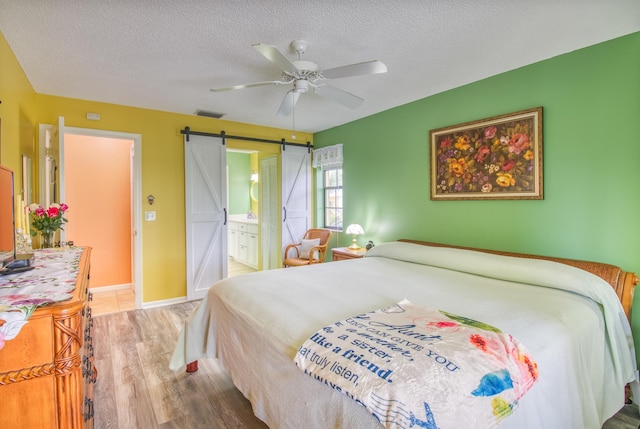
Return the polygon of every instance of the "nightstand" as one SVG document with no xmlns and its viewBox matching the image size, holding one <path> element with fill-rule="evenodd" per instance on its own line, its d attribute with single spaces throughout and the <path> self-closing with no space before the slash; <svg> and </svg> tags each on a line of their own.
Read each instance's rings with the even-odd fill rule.
<svg viewBox="0 0 640 429">
<path fill-rule="evenodd" d="M 335 248 L 331 249 L 332 253 L 332 261 L 339 261 L 343 260 L 363 258 L 367 251 L 366 248 L 361 248 L 357 250 L 352 250 L 346 247 Z"/>
</svg>

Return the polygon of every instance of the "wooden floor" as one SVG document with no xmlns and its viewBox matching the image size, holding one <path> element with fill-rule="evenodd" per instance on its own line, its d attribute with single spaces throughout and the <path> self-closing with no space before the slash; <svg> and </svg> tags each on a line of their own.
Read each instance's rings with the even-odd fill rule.
<svg viewBox="0 0 640 429">
<path fill-rule="evenodd" d="M 122 289 L 102 291 L 101 288 L 91 288 L 90 290 L 93 297 L 91 304 L 92 310 L 92 315 L 96 316 L 106 314 L 114 313 L 122 311 L 135 310 L 135 292 L 131 289 Z"/>
<path fill-rule="evenodd" d="M 256 271 L 256 270 L 242 263 L 235 261 L 232 257 L 228 257 L 228 277 L 231 277 L 242 274 Z"/>
<path fill-rule="evenodd" d="M 95 362 L 98 372 L 94 395 L 95 429 L 163 428 L 262 429 L 268 427 L 253 415 L 250 404 L 234 386 L 228 374 L 212 359 L 199 360 L 199 372 L 188 374 L 184 371 L 172 372 L 168 367 L 179 330 L 183 322 L 197 305 L 198 301 L 151 309 L 113 312 L 94 318 L 93 342 L 95 349 Z M 602 429 L 637 429 L 640 423 L 637 406 L 631 405 L 626 407 L 604 425 Z M 100 300 L 108 296 L 94 294 L 93 306 L 100 307 Z"/>
<path fill-rule="evenodd" d="M 609 420 L 603 425 L 603 429 L 633 429 L 640 428 L 640 419 L 637 405 L 630 405 L 624 407 L 621 411 Z"/>
<path fill-rule="evenodd" d="M 91 304 L 92 310 L 92 314 L 95 316 L 114 313 L 116 312 L 134 310 L 135 308 L 135 294 L 133 289 L 102 290 L 99 288 L 92 288 L 91 292 L 93 296 L 93 300 Z M 236 261 L 232 258 L 228 258 L 228 276 L 231 277 L 246 273 L 257 271 L 246 265 Z"/>
<path fill-rule="evenodd" d="M 189 302 L 166 307 L 115 313 L 94 317 L 93 341 L 95 349 L 95 364 L 98 370 L 98 377 L 94 390 L 95 428 L 234 428 L 267 428 L 253 414 L 250 404 L 233 385 L 230 378 L 214 360 L 203 359 L 199 363 L 199 371 L 190 375 L 183 371 L 173 372 L 168 367 L 180 326 L 196 306 L 198 302 Z"/>
</svg>

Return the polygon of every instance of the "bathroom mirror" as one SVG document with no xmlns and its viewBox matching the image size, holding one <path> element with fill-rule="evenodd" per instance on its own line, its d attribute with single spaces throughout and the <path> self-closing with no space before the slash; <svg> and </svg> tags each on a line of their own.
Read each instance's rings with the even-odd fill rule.
<svg viewBox="0 0 640 429">
<path fill-rule="evenodd" d="M 250 197 L 253 202 L 258 202 L 258 192 L 257 188 L 258 182 L 256 181 L 252 181 L 250 187 Z"/>
</svg>

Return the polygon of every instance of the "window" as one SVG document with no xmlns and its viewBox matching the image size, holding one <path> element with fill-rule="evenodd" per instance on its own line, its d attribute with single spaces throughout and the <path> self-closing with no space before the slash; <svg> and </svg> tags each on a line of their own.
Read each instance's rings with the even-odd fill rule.
<svg viewBox="0 0 640 429">
<path fill-rule="evenodd" d="M 314 149 L 312 167 L 319 169 L 316 177 L 317 191 L 316 198 L 319 203 L 317 213 L 319 222 L 322 222 L 321 217 L 324 217 L 324 228 L 341 231 L 343 226 L 343 189 L 342 176 L 343 148 L 343 144 L 335 144 L 335 145 Z M 320 201 L 323 201 L 325 206 L 321 207 Z M 319 188 L 322 183 L 322 189 Z"/>
<path fill-rule="evenodd" d="M 343 215 L 342 174 L 342 167 L 332 168 L 323 169 L 324 200 L 325 214 L 325 228 L 337 230 L 342 230 L 343 224 Z"/>
</svg>

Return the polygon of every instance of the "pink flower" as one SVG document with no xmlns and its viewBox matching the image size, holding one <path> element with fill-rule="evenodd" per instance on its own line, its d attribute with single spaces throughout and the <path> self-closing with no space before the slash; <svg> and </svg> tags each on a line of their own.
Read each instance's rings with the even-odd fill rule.
<svg viewBox="0 0 640 429">
<path fill-rule="evenodd" d="M 32 228 L 31 235 L 35 236 L 37 232 L 46 233 L 54 233 L 59 229 L 63 229 L 63 226 L 67 221 L 63 214 L 70 208 L 67 204 L 63 203 L 59 204 L 53 203 L 46 209 L 39 205 L 34 203 L 29 206 L 29 211 L 31 214 L 31 226 Z"/>
<path fill-rule="evenodd" d="M 438 328 L 446 328 L 457 327 L 458 323 L 451 321 L 436 321 L 438 322 L 433 322 L 429 323 L 430 326 L 434 326 Z"/>
<path fill-rule="evenodd" d="M 413 323 L 426 329 L 432 330 L 449 329 L 455 329 L 459 328 L 459 324 L 457 322 L 450 320 L 434 320 L 430 317 L 427 316 L 423 317 L 417 317 L 411 320 Z"/>
<path fill-rule="evenodd" d="M 511 160 L 505 160 L 502 165 L 501 167 L 503 171 L 508 171 L 512 169 L 515 165 L 515 161 Z"/>
<path fill-rule="evenodd" d="M 492 127 L 487 127 L 484 132 L 485 138 L 490 139 L 492 139 L 495 135 L 497 131 L 497 128 L 494 126 L 490 126 Z"/>
<path fill-rule="evenodd" d="M 487 344 L 485 340 L 482 336 L 477 334 L 470 335 L 470 339 L 471 343 L 481 350 L 485 352 L 487 351 Z"/>
<path fill-rule="evenodd" d="M 479 148 L 477 153 L 475 154 L 475 158 L 478 162 L 483 163 L 486 159 L 490 153 L 490 148 L 486 145 L 484 145 Z"/>
<path fill-rule="evenodd" d="M 8 302 L 10 301 L 14 301 L 28 298 L 30 296 L 27 294 L 9 294 L 11 295 L 7 295 L 3 296 L 3 299 Z"/>
<path fill-rule="evenodd" d="M 447 136 L 440 141 L 440 147 L 444 149 L 448 148 L 452 146 L 452 142 L 450 137 L 448 136 Z"/>
<path fill-rule="evenodd" d="M 524 150 L 528 149 L 530 145 L 529 142 L 529 137 L 527 134 L 517 133 L 512 137 L 509 142 L 509 152 L 520 154 Z"/>
<path fill-rule="evenodd" d="M 56 218 L 54 217 L 58 216 L 60 210 L 57 207 L 53 206 L 52 206 L 47 209 L 47 216 L 51 218 Z"/>
<path fill-rule="evenodd" d="M 489 334 L 484 336 L 479 334 L 472 334 L 469 338 L 471 343 L 476 347 L 486 353 L 494 355 L 500 355 L 504 350 L 504 345 L 494 337 Z"/>
<path fill-rule="evenodd" d="M 539 372 L 537 363 L 526 353 L 526 351 L 516 346 L 515 345 L 509 353 L 516 364 L 520 372 L 517 383 L 514 386 L 516 397 L 518 400 L 527 390 L 527 386 L 531 386 L 539 377 Z"/>
</svg>

